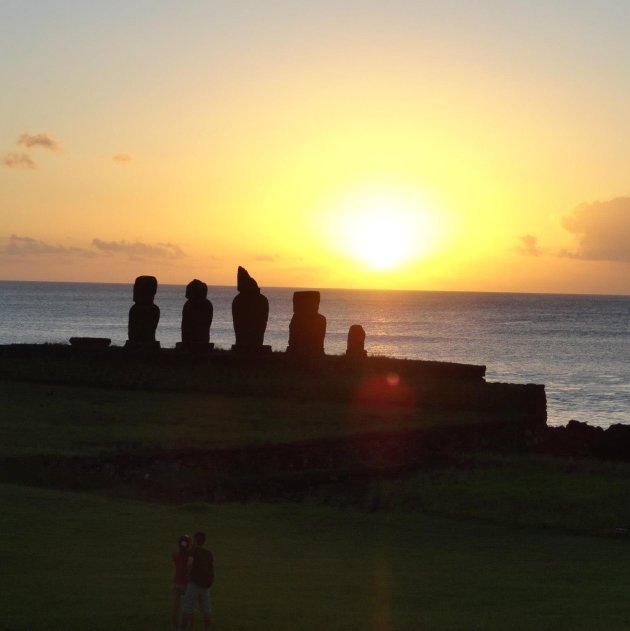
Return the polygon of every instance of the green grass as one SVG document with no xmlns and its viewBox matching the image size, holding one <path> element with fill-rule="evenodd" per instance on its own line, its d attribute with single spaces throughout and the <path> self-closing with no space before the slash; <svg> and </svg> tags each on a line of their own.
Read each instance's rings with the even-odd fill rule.
<svg viewBox="0 0 630 631">
<path fill-rule="evenodd" d="M 328 401 L 299 400 L 268 397 L 230 396 L 196 393 L 160 392 L 0 381 L 0 456 L 9 456 L 36 453 L 67 455 L 84 455 L 165 449 L 208 448 L 294 441 L 360 432 L 478 421 L 479 415 L 458 412 L 424 411 L 419 407 L 362 405 Z"/>
<path fill-rule="evenodd" d="M 568 532 L 612 537 L 616 528 L 630 528 L 630 495 L 628 491 L 630 463 L 544 457 L 523 455 L 461 454 L 459 468 L 434 468 L 414 473 L 404 478 L 377 480 L 364 484 L 324 487 L 318 490 L 316 498 L 331 505 L 360 508 L 366 510 L 420 512 L 425 514 L 464 520 L 475 520 L 517 527 L 560 530 Z"/>
<path fill-rule="evenodd" d="M 377 514 L 310 505 L 205 505 L 201 503 L 176 508 L 78 494 L 0 485 L 1 626 L 14 631 L 63 630 L 168 629 L 170 552 L 179 533 L 204 528 L 216 557 L 216 584 L 213 590 L 216 630 L 300 631 L 339 630 L 495 630 L 612 631 L 630 628 L 627 569 L 628 541 L 507 527 L 400 512 Z"/>
</svg>

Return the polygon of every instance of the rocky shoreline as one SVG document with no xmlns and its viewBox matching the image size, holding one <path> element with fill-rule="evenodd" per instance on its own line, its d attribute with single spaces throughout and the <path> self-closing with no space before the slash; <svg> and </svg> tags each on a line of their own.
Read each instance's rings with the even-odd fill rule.
<svg viewBox="0 0 630 631">
<path fill-rule="evenodd" d="M 565 427 L 546 427 L 542 444 L 544 453 L 552 455 L 579 458 L 593 458 L 626 461 L 630 461 L 630 425 L 614 424 L 605 429 L 601 427 L 589 425 L 588 423 L 571 420 Z"/>
</svg>

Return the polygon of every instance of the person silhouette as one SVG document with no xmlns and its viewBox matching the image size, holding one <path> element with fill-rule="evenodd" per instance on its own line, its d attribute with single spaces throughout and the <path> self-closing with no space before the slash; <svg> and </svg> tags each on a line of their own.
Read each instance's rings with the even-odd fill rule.
<svg viewBox="0 0 630 631">
<path fill-rule="evenodd" d="M 198 604 L 203 616 L 205 630 L 210 630 L 210 601 L 209 590 L 214 581 L 214 565 L 213 554 L 205 548 L 206 536 L 204 532 L 196 532 L 193 537 L 193 547 L 187 559 L 188 582 L 183 600 L 182 609 L 183 614 L 182 618 L 184 630 L 192 628 L 193 610 L 195 603 Z"/>
<path fill-rule="evenodd" d="M 174 567 L 174 573 L 172 583 L 172 620 L 175 631 L 180 631 L 181 627 L 181 619 L 182 601 L 186 590 L 187 582 L 187 565 L 188 557 L 192 544 L 192 538 L 188 535 L 183 535 L 179 537 L 177 550 L 172 552 L 171 557 Z"/>
</svg>

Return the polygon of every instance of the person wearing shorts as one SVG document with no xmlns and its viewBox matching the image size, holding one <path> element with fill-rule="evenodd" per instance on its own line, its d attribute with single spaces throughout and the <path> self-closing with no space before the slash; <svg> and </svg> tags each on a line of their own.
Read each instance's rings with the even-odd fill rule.
<svg viewBox="0 0 630 631">
<path fill-rule="evenodd" d="M 212 553 L 204 547 L 206 536 L 204 532 L 197 532 L 193 537 L 194 546 L 189 554 L 187 562 L 188 582 L 182 603 L 182 612 L 183 630 L 192 628 L 193 610 L 196 603 L 203 616 L 205 630 L 210 630 L 210 599 L 209 590 L 214 580 L 214 566 Z"/>
</svg>

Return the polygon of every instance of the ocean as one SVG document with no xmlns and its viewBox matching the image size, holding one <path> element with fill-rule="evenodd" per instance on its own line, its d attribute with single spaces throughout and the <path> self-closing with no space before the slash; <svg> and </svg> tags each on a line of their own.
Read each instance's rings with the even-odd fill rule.
<svg viewBox="0 0 630 631">
<path fill-rule="evenodd" d="M 487 381 L 546 384 L 549 425 L 562 425 L 573 419 L 604 427 L 617 423 L 630 424 L 630 296 L 603 296 L 413 291 L 380 291 L 321 289 L 320 313 L 327 317 L 326 353 L 339 355 L 345 351 L 348 327 L 356 323 L 365 327 L 367 353 L 413 359 L 438 360 L 487 365 Z M 121 284 L 52 283 L 0 281 L 0 344 L 57 342 L 66 343 L 71 336 L 111 337 L 113 345 L 123 345 L 127 337 L 127 315 L 132 302 L 132 285 Z M 160 285 L 155 301 L 162 311 L 157 336 L 163 347 L 173 347 L 180 338 L 181 311 L 186 298 L 184 286 Z M 293 288 L 262 288 L 271 305 L 265 342 L 278 351 L 287 347 Z M 231 287 L 209 287 L 208 297 L 215 307 L 210 339 L 217 347 L 229 349 L 234 340 L 230 304 L 237 291 Z"/>
</svg>

